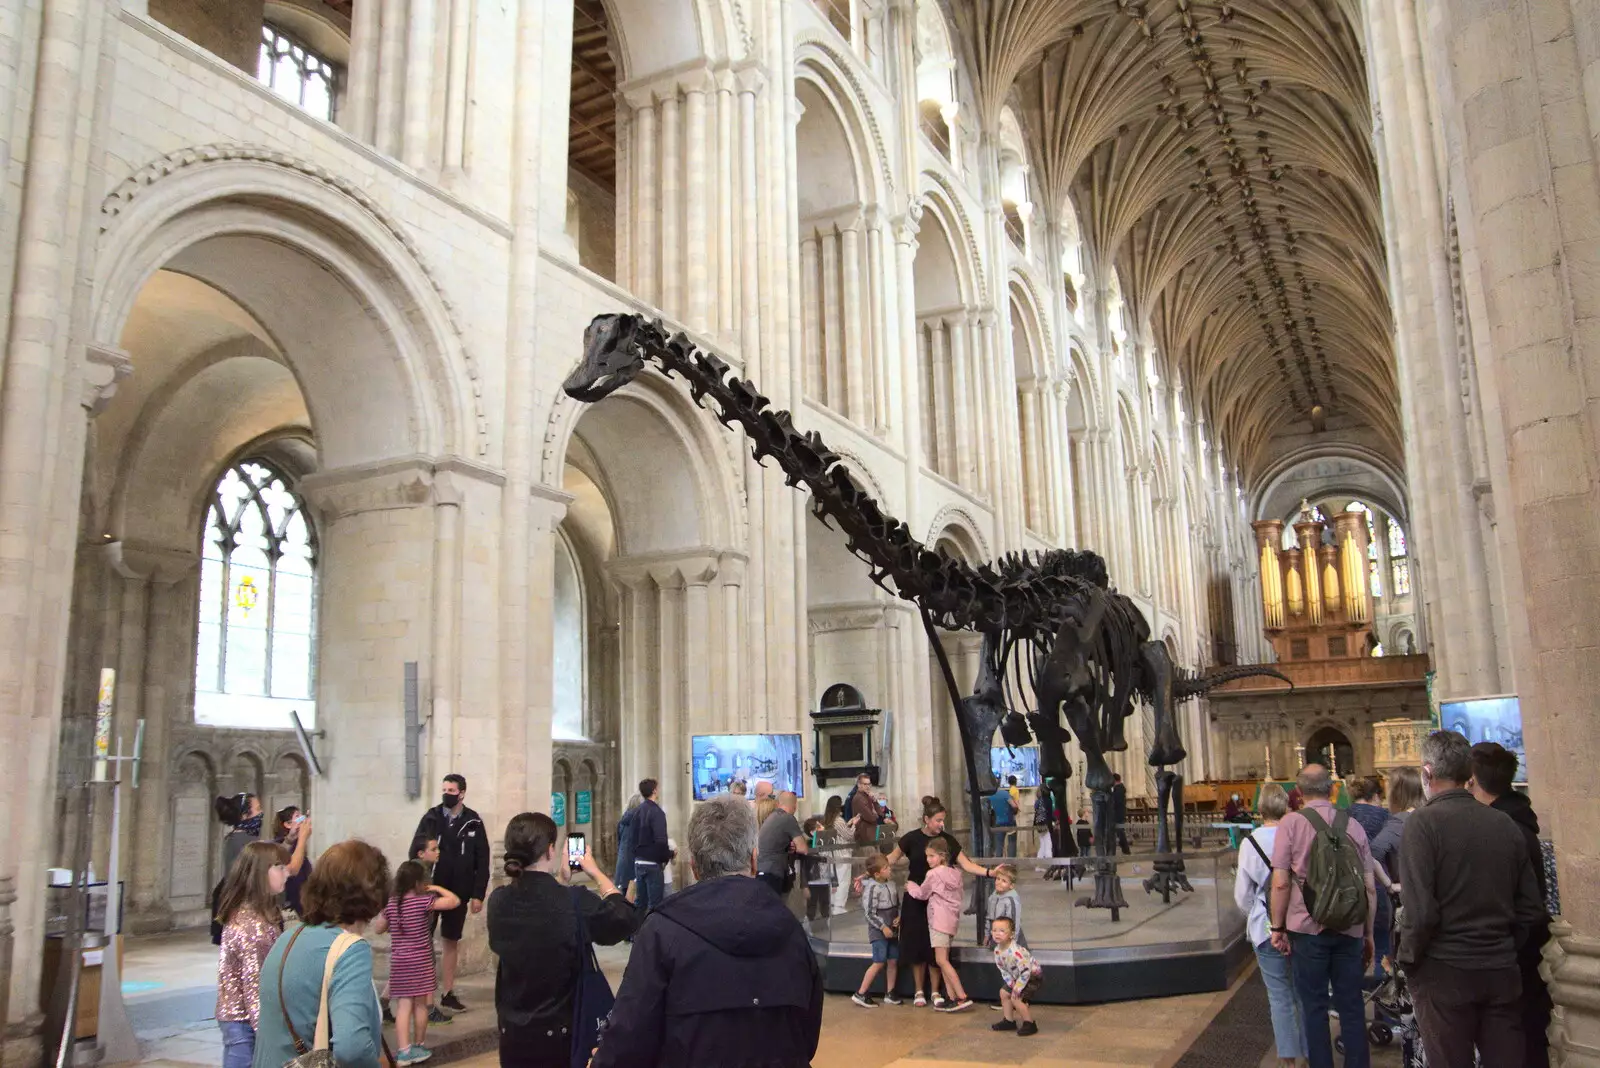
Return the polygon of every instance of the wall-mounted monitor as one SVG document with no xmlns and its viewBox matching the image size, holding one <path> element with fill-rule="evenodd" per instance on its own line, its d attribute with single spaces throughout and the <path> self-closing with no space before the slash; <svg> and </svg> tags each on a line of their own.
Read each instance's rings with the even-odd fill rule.
<svg viewBox="0 0 1600 1068">
<path fill-rule="evenodd" d="M 1440 706 L 1440 723 L 1442 728 L 1456 731 L 1464 735 L 1469 743 L 1496 742 L 1517 754 L 1519 766 L 1516 778 L 1519 783 L 1527 780 L 1526 758 L 1519 700 L 1514 694 L 1442 702 Z"/>
<path fill-rule="evenodd" d="M 754 797 L 755 782 L 766 781 L 772 783 L 775 792 L 791 791 L 800 797 L 804 792 L 802 754 L 800 734 L 692 735 L 693 796 L 695 800 L 706 800 L 727 792 L 734 781 L 744 781 L 748 796 Z"/>
<path fill-rule="evenodd" d="M 1019 787 L 1038 787 L 1041 783 L 1041 777 L 1038 748 L 1032 746 L 1017 748 L 994 746 L 991 750 L 991 769 L 997 781 L 1003 787 L 1007 785 L 1010 776 L 1017 776 Z"/>
</svg>

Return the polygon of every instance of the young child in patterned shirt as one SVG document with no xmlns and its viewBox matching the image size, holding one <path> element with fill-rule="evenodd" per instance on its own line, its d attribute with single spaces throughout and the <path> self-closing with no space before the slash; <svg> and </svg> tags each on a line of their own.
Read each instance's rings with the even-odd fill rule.
<svg viewBox="0 0 1600 1068">
<path fill-rule="evenodd" d="M 867 879 L 862 884 L 861 905 L 868 930 L 873 959 L 851 1001 L 862 1007 L 876 1007 L 870 992 L 878 973 L 887 967 L 886 991 L 882 1001 L 889 1005 L 899 1005 L 903 1002 L 895 993 L 898 975 L 898 934 L 900 898 L 898 892 L 890 880 L 890 867 L 887 857 L 875 851 L 866 862 Z"/>
<path fill-rule="evenodd" d="M 1042 969 L 1028 950 L 1015 940 L 1015 923 L 1008 917 L 997 917 L 991 924 L 995 961 L 1001 975 L 1002 987 L 1000 996 L 1004 1019 L 990 1026 L 994 1032 L 1013 1031 L 1023 1037 L 1034 1035 L 1039 1030 L 1032 1019 L 1029 1004 L 1042 984 Z"/>
</svg>

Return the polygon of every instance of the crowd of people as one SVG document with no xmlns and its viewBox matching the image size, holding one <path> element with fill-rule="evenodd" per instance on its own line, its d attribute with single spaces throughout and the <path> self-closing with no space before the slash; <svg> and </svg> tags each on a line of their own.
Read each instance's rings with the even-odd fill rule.
<svg viewBox="0 0 1600 1068">
<path fill-rule="evenodd" d="M 894 838 L 893 814 L 870 779 L 801 822 L 795 795 L 763 783 L 698 804 L 686 828 L 690 885 L 668 896 L 664 876 L 677 857 L 654 779 L 643 780 L 620 820 L 615 882 L 585 849 L 569 854 L 557 823 L 544 813 L 519 813 L 504 828 L 504 882 L 490 894 L 490 833 L 466 801 L 466 779 L 451 774 L 396 869 L 378 849 L 357 839 L 337 843 L 310 860 L 311 819 L 295 807 L 279 811 L 264 834 L 260 800 L 246 794 L 218 800 L 230 863 L 214 894 L 219 963 L 216 1018 L 224 1038 L 224 1068 L 274 1068 L 321 1047 L 352 1068 L 425 1062 L 429 1025 L 466 1009 L 454 990 L 467 916 L 483 912 L 496 966 L 495 1001 L 501 1063 L 509 1067 L 737 1064 L 808 1065 L 821 1033 L 822 977 L 789 893 L 803 884 L 807 918 L 827 918 L 856 890 L 872 959 L 850 1001 L 863 1008 L 902 1005 L 901 971 L 908 972 L 911 1004 L 955 1014 L 974 1007 L 952 957 L 969 875 L 989 888 L 982 943 L 992 951 L 1000 992 L 995 1032 L 1038 1033 L 1030 1006 L 1043 984 L 1043 969 L 1028 947 L 1014 864 L 978 865 L 945 828 L 946 809 L 937 797 L 924 797 L 918 826 Z M 1261 823 L 1241 843 L 1235 892 L 1267 991 L 1279 1063 L 1333 1068 L 1330 1010 L 1337 1016 L 1347 1068 L 1369 1064 L 1363 993 L 1404 980 L 1431 1068 L 1545 1066 L 1550 1002 L 1537 968 L 1549 927 L 1537 819 L 1525 795 L 1512 790 L 1517 757 L 1500 746 L 1437 730 L 1424 744 L 1421 767 L 1353 783 L 1349 808 L 1335 806 L 1333 776 L 1318 764 L 1301 769 L 1292 794 L 1268 782 L 1254 800 Z M 593 946 L 633 942 L 626 972 L 614 995 L 599 968 Z M 386 1006 L 374 994 L 371 934 L 389 935 Z M 1050 812 L 1053 835 L 1084 849 L 1060 814 Z M 992 811 L 1015 819 L 1021 807 L 1002 789 Z M 393 1016 L 396 1053 L 386 1047 L 384 1021 Z"/>
<path fill-rule="evenodd" d="M 1434 731 L 1424 743 L 1420 768 L 1398 768 L 1385 783 L 1372 776 L 1354 784 L 1348 809 L 1335 807 L 1332 775 L 1323 765 L 1309 764 L 1298 775 L 1293 796 L 1274 783 L 1264 784 L 1255 803 L 1262 823 L 1241 844 L 1235 892 L 1267 991 L 1279 1063 L 1329 1068 L 1335 1063 L 1329 1008 L 1337 1015 L 1346 1068 L 1365 1068 L 1370 1062 L 1364 995 L 1386 983 L 1392 991 L 1402 978 L 1429 1068 L 1545 1068 L 1551 1003 L 1537 967 L 1549 927 L 1537 818 L 1526 796 L 1512 789 L 1518 757 L 1495 742 L 1472 745 L 1455 731 Z"/>
</svg>

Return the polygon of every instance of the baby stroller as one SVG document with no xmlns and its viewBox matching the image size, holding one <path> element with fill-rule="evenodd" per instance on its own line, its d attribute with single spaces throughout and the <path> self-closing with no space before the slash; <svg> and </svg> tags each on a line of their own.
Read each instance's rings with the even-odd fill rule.
<svg viewBox="0 0 1600 1068">
<path fill-rule="evenodd" d="M 1372 1046 L 1388 1046 L 1398 1034 L 1402 1039 L 1404 1068 L 1419 1068 L 1422 1063 L 1420 1042 L 1416 1041 L 1417 1029 L 1404 975 L 1391 957 L 1388 963 L 1388 971 L 1384 980 L 1364 993 L 1364 1000 L 1370 1010 L 1370 1019 L 1367 1024 L 1367 1037 Z M 1392 890 L 1379 890 L 1389 894 L 1391 903 L 1390 946 L 1397 949 L 1399 942 L 1399 896 Z M 1345 1053 L 1342 1036 L 1335 1039 L 1335 1048 L 1340 1054 Z M 1418 1060 L 1413 1061 L 1413 1049 Z"/>
</svg>

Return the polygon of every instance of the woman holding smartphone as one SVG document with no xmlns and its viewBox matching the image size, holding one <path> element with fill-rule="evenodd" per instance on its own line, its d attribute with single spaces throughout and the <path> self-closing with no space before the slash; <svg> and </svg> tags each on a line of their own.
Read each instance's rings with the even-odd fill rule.
<svg viewBox="0 0 1600 1068">
<path fill-rule="evenodd" d="M 613 945 L 633 935 L 638 923 L 634 910 L 575 835 L 572 846 L 562 842 L 556 823 L 543 813 L 522 813 L 512 818 L 505 832 L 505 869 L 510 882 L 492 891 L 487 904 L 489 941 L 497 957 L 496 1004 L 500 1037 L 500 1062 L 503 1068 L 568 1068 L 573 1052 L 575 994 L 592 944 Z M 568 884 L 574 863 L 600 892 Z"/>
</svg>

